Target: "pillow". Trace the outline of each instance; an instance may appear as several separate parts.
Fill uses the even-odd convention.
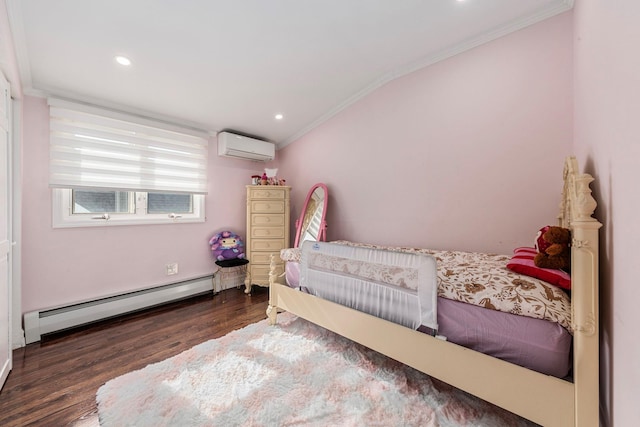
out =
[[[507,264],[507,268],[515,272],[542,280],[567,290],[571,290],[571,279],[569,274],[561,270],[540,268],[534,265],[534,258],[537,253],[536,248],[526,247],[521,247],[514,250],[514,254]]]

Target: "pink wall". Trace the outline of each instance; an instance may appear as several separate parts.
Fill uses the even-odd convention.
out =
[[[638,50],[640,5],[636,0],[578,1],[573,12],[575,28],[572,41],[572,13],[567,13],[389,83],[278,153],[279,173],[293,185],[292,215],[297,216],[307,189],[320,180],[330,185],[329,237],[385,243],[487,250],[507,252],[516,244],[530,244],[532,229],[555,218],[562,160],[573,148],[585,169],[597,178],[593,192],[599,203],[598,218],[603,222],[601,275],[602,349],[602,420],[605,425],[636,425],[640,419],[640,408],[637,404],[640,352],[636,328],[640,321],[636,303],[640,298],[638,252],[640,231],[636,220],[640,202],[637,196],[640,128],[640,54]],[[263,165],[218,158],[211,142],[210,183],[206,224],[59,230],[51,229],[50,192],[47,187],[48,127],[45,101],[26,97],[24,123],[23,309],[27,311],[165,283],[164,263],[179,262],[181,279],[212,272],[206,241],[217,230],[230,227],[244,233],[244,183]]]
[[[244,186],[249,183],[251,175],[263,169],[263,164],[217,157],[215,137],[210,144],[209,179],[209,193],[206,204],[206,223],[174,225],[154,225],[61,229],[52,229],[51,191],[48,186],[48,146],[49,140],[48,107],[44,99],[24,97],[23,269],[23,312],[66,304],[207,275],[213,273],[213,263],[208,245],[211,236],[222,229],[230,229],[244,235],[246,206]],[[171,262],[179,263],[179,274],[171,277],[165,275],[165,265]]]
[[[298,216],[304,195],[314,182],[324,182],[329,186],[328,238],[401,245],[491,251],[510,253],[515,246],[532,244],[535,233],[542,225],[555,222],[562,183],[562,166],[565,155],[570,154],[572,137],[572,15],[566,13],[393,81],[341,112],[319,127],[280,151],[280,173],[293,187],[293,214]]]
[[[640,155],[640,54],[638,47],[640,36],[640,2],[633,0],[616,0],[612,1],[577,1],[574,9],[575,21],[575,97],[574,106],[576,150],[585,169],[596,177],[594,194],[599,204],[597,215],[604,225],[601,234],[601,419],[605,426],[628,426],[640,424],[640,407],[637,402],[640,391],[640,345],[638,338],[640,288],[637,283],[640,276],[640,226],[638,220],[640,201],[638,194]]]

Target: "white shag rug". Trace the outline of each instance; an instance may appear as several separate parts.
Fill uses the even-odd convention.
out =
[[[203,343],[176,356],[111,380],[98,390],[97,397],[100,426],[104,427],[147,426],[431,426],[528,426],[532,424],[514,415],[306,321],[284,313],[278,316],[278,326],[270,326],[264,321],[251,325],[220,338]]]

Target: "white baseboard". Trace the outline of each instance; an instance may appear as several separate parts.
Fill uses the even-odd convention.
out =
[[[176,283],[81,303],[68,306],[45,310],[25,313],[24,318],[26,345],[40,340],[42,335],[67,329],[166,303],[213,291],[212,275]]]

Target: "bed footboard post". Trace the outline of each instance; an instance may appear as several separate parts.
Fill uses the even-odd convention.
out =
[[[275,254],[272,253],[270,259],[269,286],[269,304],[266,312],[268,319],[268,323],[271,325],[275,325],[277,322],[277,290],[275,286],[277,275],[277,266],[275,258]]]
[[[565,185],[560,215],[560,225],[572,229],[571,257],[572,267],[571,271],[572,289],[572,327],[574,331],[573,346],[574,360],[573,369],[575,400],[575,426],[597,426],[599,421],[599,279],[599,241],[599,230],[602,225],[593,216],[597,204],[591,193],[590,184],[594,179],[591,175],[578,173],[578,164],[575,157],[569,157],[565,163],[564,176]]]
[[[572,293],[572,320],[574,332],[574,370],[576,426],[598,425],[599,413],[599,289],[598,233],[601,224],[592,217],[596,204],[588,184],[594,179],[586,173],[574,176],[573,203],[571,227],[573,232],[572,241],[572,267]]]
[[[598,231],[601,223],[595,222],[573,222],[574,235],[572,246],[572,262],[576,265],[585,266],[579,270],[572,269],[572,305],[574,337],[574,370],[576,426],[597,426],[599,418],[599,329],[598,315],[599,307],[598,295],[599,291],[598,282]],[[578,285],[582,289],[575,289]]]
[[[277,310],[275,306],[269,305],[267,308],[266,312],[268,320],[268,324],[272,326],[276,324],[277,322]]]

